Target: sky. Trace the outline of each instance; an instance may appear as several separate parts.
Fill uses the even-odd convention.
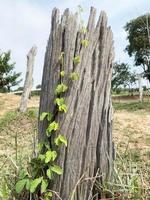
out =
[[[123,28],[128,21],[146,13],[150,13],[150,0],[0,0],[0,28],[1,26],[0,35],[0,48],[1,52],[11,50],[12,61],[17,63],[15,68],[16,72],[22,72],[22,77],[24,80],[26,69],[26,56],[28,52],[33,45],[36,45],[38,49],[34,69],[34,87],[39,84],[41,84],[45,51],[48,38],[50,32],[51,16],[52,9],[55,7],[59,8],[62,13],[64,9],[69,8],[74,12],[77,11],[77,6],[81,5],[84,10],[83,15],[83,19],[85,22],[88,17],[91,5],[97,9],[97,18],[101,10],[105,10],[107,14],[108,18],[108,25],[110,25],[113,31],[115,44],[115,61],[130,63],[132,67],[134,65],[132,57],[131,59],[124,50],[128,42],[126,39],[127,35]],[[23,86],[23,82],[19,85]]]

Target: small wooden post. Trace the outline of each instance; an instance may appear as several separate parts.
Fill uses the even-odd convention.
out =
[[[35,57],[37,53],[37,47],[35,46],[33,46],[30,50],[28,54],[27,55],[27,67],[26,76],[24,84],[24,87],[22,95],[21,100],[19,111],[22,112],[26,112],[27,108],[27,102],[29,98],[32,88],[33,84],[33,72]]]

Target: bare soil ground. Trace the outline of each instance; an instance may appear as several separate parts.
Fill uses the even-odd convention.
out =
[[[20,102],[21,96],[12,94],[10,93],[0,93],[0,117],[4,115],[7,112],[12,110],[13,111],[17,109],[18,109]],[[28,107],[30,108],[34,107],[38,107],[39,103],[39,97],[34,96],[34,97],[31,98],[28,102]]]
[[[147,112],[143,110],[133,112],[125,111],[127,110],[123,110],[119,111],[115,111],[114,116],[114,132],[113,132],[115,143],[118,148],[119,149],[123,151],[127,148],[129,148],[135,155],[139,159],[150,164],[150,112]]]

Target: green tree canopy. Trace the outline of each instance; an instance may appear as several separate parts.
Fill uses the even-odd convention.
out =
[[[138,66],[142,66],[143,68],[145,77],[150,81],[150,13],[149,13],[132,20],[125,25],[125,29],[128,35],[127,38],[129,42],[129,45],[127,45],[126,50],[128,52],[129,56],[133,56],[135,61],[135,65]]]
[[[4,92],[8,91],[9,92],[11,88],[12,87],[17,85],[23,80],[19,79],[19,78],[21,74],[22,73],[17,73],[14,71],[15,65],[15,63],[10,63],[11,57],[11,52],[9,51],[7,52],[0,53],[0,92]]]
[[[41,89],[41,84],[38,84],[36,87],[36,89]]]
[[[130,85],[131,86],[135,83],[136,79],[136,77],[135,73],[131,73],[130,68],[130,66],[128,64],[124,63],[115,63],[113,68],[112,81],[112,89],[115,91],[116,90],[120,87],[127,87],[127,85],[130,89]]]

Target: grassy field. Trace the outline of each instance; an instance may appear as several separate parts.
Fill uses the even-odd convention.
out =
[[[113,135],[116,151],[116,160],[114,164],[114,179],[112,183],[108,183],[103,186],[104,191],[108,191],[108,185],[112,187],[111,192],[115,195],[123,194],[123,197],[115,197],[112,199],[119,199],[150,200],[150,146],[150,103],[146,102],[142,104],[135,102],[116,102],[113,103],[114,109],[114,120]],[[10,190],[15,193],[14,188],[16,174],[19,166],[27,164],[26,163],[34,153],[37,133],[37,125],[38,105],[39,101],[38,97],[32,97],[29,103],[29,109],[27,113],[21,114],[16,111],[21,97],[13,95],[1,95],[0,102],[0,173],[0,196],[3,196],[2,200],[7,200],[9,195]]]
[[[129,199],[138,199],[149,200],[150,198],[150,140],[150,104],[145,102],[141,104],[136,102],[130,102],[128,103],[114,103],[114,128],[113,132],[115,144],[117,151],[117,159],[116,165],[118,169],[118,173],[123,181],[123,185],[127,185],[130,186],[129,192],[131,195]],[[137,190],[133,190],[137,187]]]
[[[3,116],[4,116],[4,114],[10,111],[14,111],[14,110],[18,109],[20,102],[21,96],[12,94],[10,93],[4,93],[6,94],[0,93],[0,117]],[[37,96],[35,96],[31,98],[28,103],[28,108],[37,108],[39,104],[39,97]]]

